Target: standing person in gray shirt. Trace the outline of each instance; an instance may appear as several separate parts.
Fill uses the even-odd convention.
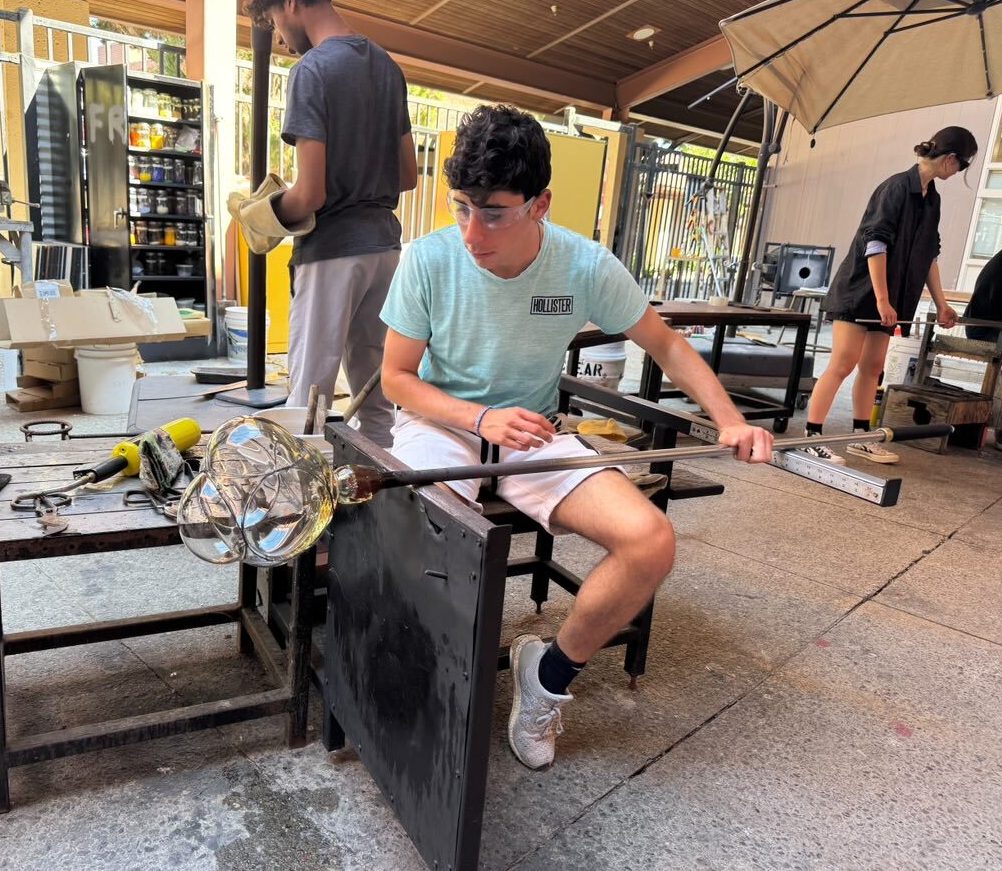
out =
[[[302,56],[290,75],[282,139],[297,149],[297,181],[275,204],[276,217],[288,227],[316,214],[316,230],[293,241],[289,353],[290,405],[305,405],[310,385],[316,383],[324,395],[331,398],[342,357],[352,392],[356,394],[381,364],[386,326],[378,318],[399,258],[401,227],[394,214],[400,192],[416,187],[417,169],[407,105],[406,83],[400,69],[382,48],[352,30],[328,0],[246,0],[245,11],[260,26],[275,30],[291,52]],[[391,445],[392,407],[377,386],[358,412],[362,433],[384,447]]]

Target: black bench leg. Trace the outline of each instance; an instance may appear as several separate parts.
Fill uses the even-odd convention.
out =
[[[543,603],[547,601],[550,576],[547,568],[540,566],[533,570],[530,598],[536,603],[536,614],[541,613]],[[553,536],[543,530],[536,533],[535,554],[537,562],[547,562],[552,560],[554,540]]]
[[[627,644],[624,665],[624,669],[630,676],[630,689],[634,691],[637,687],[637,678],[645,673],[647,654],[649,645],[654,606],[653,601],[630,623],[639,631],[637,639]]]
[[[314,545],[298,557],[294,565],[291,591],[292,603],[287,643],[289,680],[292,700],[287,727],[287,742],[290,747],[302,747],[306,742],[309,693],[309,675],[312,632],[309,610],[315,584],[316,568],[316,549]]]
[[[343,749],[346,744],[346,736],[340,724],[334,716],[329,702],[325,698],[322,731],[322,741],[325,748],[328,752]]]
[[[239,606],[243,609],[254,610],[257,606],[258,585],[257,587],[258,575],[257,568],[241,562],[239,569]],[[238,649],[241,654],[254,654],[254,647],[252,639],[241,621],[239,625],[239,638]]]
[[[9,769],[7,757],[5,695],[4,641],[3,637],[2,610],[0,610],[0,814],[10,811]]]

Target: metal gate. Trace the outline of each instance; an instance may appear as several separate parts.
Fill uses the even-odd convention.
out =
[[[633,142],[627,163],[614,250],[649,297],[657,299],[704,298],[717,293],[729,295],[740,255],[752,194],[755,166],[727,159],[720,161],[712,187],[705,184],[713,159],[655,142]]]

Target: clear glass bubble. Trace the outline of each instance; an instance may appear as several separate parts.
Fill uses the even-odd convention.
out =
[[[244,540],[237,530],[237,525],[233,512],[220,496],[213,481],[201,472],[187,488],[178,505],[177,522],[182,541],[197,556],[211,563],[226,564],[240,560],[245,554]]]
[[[336,488],[330,464],[319,450],[295,437],[279,425],[264,418],[237,418],[217,429],[207,445],[203,471],[189,487],[179,507],[178,518],[183,540],[195,554],[213,563],[240,560],[263,568],[284,564],[310,547],[328,526],[334,514]],[[208,542],[210,530],[215,543]]]

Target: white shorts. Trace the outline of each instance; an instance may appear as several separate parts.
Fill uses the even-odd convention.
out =
[[[482,439],[470,432],[441,425],[399,408],[393,430],[392,455],[410,467],[418,470],[456,467],[481,463]],[[497,495],[554,534],[566,534],[567,530],[550,527],[550,516],[559,503],[587,478],[608,468],[623,470],[613,466],[558,471],[502,477],[497,480]],[[504,462],[530,461],[598,455],[597,451],[583,443],[576,434],[558,433],[551,442],[521,451],[501,446],[499,461]],[[444,482],[449,487],[475,507],[480,489],[490,478]]]

